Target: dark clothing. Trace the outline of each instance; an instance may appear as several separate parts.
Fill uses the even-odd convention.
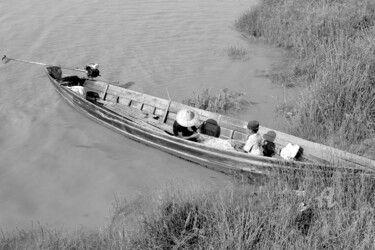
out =
[[[204,134],[211,136],[213,136],[218,138],[220,135],[220,127],[215,120],[211,119],[208,119],[202,124],[201,129],[201,133]]]
[[[194,126],[190,128],[192,129],[190,130],[186,127],[184,127],[178,124],[176,120],[173,125],[173,132],[175,136],[178,136],[179,131],[181,134],[182,132],[182,136],[190,136],[194,134],[197,130],[198,129]],[[197,141],[194,139],[190,139],[195,141]],[[192,130],[194,131],[191,131]]]
[[[264,140],[263,143],[262,148],[263,146],[263,155],[265,156],[272,157],[276,152],[276,148],[275,143],[272,142],[267,140]]]
[[[85,78],[81,78],[77,76],[66,76],[68,77],[63,77],[62,80],[63,84],[69,86],[69,87],[74,86],[83,86],[84,83],[86,79]]]

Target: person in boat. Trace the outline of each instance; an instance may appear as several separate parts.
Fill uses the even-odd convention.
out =
[[[185,139],[193,141],[200,142],[204,139],[200,136],[198,128],[199,120],[199,115],[191,110],[183,109],[177,112],[176,119],[173,125],[173,132],[175,136]]]
[[[262,148],[263,141],[261,135],[258,134],[259,126],[259,122],[254,120],[248,122],[247,127],[249,131],[250,134],[245,144],[246,145],[240,145],[240,144],[236,142],[232,142],[232,146],[238,151],[252,154],[254,155],[263,156],[263,146]]]

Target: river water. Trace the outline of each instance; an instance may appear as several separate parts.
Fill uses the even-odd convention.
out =
[[[274,126],[274,108],[283,96],[282,89],[271,84],[268,78],[259,76],[259,72],[267,72],[282,56],[282,52],[267,45],[251,44],[233,30],[233,22],[255,3],[251,0],[128,0],[98,1],[70,0],[58,1],[36,0],[20,0],[16,1],[0,1],[0,52],[10,57],[72,67],[80,67],[93,62],[99,63],[103,79],[124,82],[135,81],[131,89],[166,98],[166,87],[174,101],[180,101],[196,92],[207,88],[214,92],[223,88],[246,93],[245,98],[253,104],[249,109],[232,115],[244,119],[258,119],[263,125]],[[185,185],[213,184],[224,185],[230,181],[229,177],[130,140],[90,120],[65,103],[52,87],[45,75],[43,67],[15,62],[0,65],[0,229],[10,231],[39,223],[68,228],[84,227],[93,229],[106,226],[114,197],[123,198],[130,202],[139,196],[148,194],[168,183],[175,182]],[[232,60],[227,51],[232,47],[247,50],[246,60]]]

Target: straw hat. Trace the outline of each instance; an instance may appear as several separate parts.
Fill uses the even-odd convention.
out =
[[[178,124],[184,127],[190,127],[196,125],[199,121],[199,115],[196,113],[190,110],[183,109],[179,111],[178,112],[176,116],[176,120]]]

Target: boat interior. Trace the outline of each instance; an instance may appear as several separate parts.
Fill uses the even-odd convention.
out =
[[[176,118],[176,115],[179,110],[188,108],[199,114],[201,123],[209,119],[215,120],[220,127],[220,133],[217,138],[222,141],[227,142],[233,140],[245,143],[249,135],[247,127],[247,121],[240,120],[216,113],[190,107],[186,105],[161,98],[141,93],[99,80],[69,76],[62,77],[59,73],[56,75],[48,69],[49,75],[62,85],[68,88],[72,86],[80,86],[84,89],[85,99],[120,115],[134,119],[151,128],[159,131],[162,130],[169,134],[173,134],[173,124]],[[355,166],[364,167],[371,166],[375,163],[368,159],[320,144],[308,141],[301,138],[260,126],[258,133],[267,141],[273,144],[276,153],[273,157],[280,158],[277,153],[289,143],[300,146],[301,150],[298,153],[298,160],[325,164],[334,162],[355,164]]]
[[[84,87],[88,99],[94,102],[102,104],[105,107],[120,114],[124,112],[128,116],[129,111],[138,118],[147,117],[157,121],[161,124],[165,124],[164,129],[167,132],[172,134],[172,130],[173,124],[176,118],[176,115],[179,110],[188,108],[199,114],[201,124],[205,121],[211,119],[217,122],[220,127],[220,133],[218,137],[226,140],[231,139],[236,140],[241,142],[245,142],[249,136],[247,126],[247,121],[243,121],[219,114],[191,107],[180,103],[172,102],[168,100],[145,94],[140,93],[103,82],[95,80],[86,80]],[[260,131],[263,138],[271,142],[275,141],[276,135],[275,131],[270,130],[268,131]]]
[[[49,74],[65,86],[69,88],[75,86],[81,86],[84,88],[85,98],[90,101],[123,116],[145,121],[147,123],[155,125],[169,134],[173,134],[173,124],[176,118],[176,115],[179,110],[188,108],[199,114],[201,124],[208,120],[213,120],[219,125],[220,133],[216,135],[220,139],[228,141],[230,139],[245,143],[248,137],[247,121],[243,121],[216,113],[194,108],[180,103],[175,102],[123,88],[100,80],[82,78],[75,76],[61,76],[59,72],[56,78],[56,74]],[[275,142],[276,136],[276,132],[272,130],[267,130],[261,127],[259,132],[265,140],[275,145],[275,151],[279,150],[284,146]]]

